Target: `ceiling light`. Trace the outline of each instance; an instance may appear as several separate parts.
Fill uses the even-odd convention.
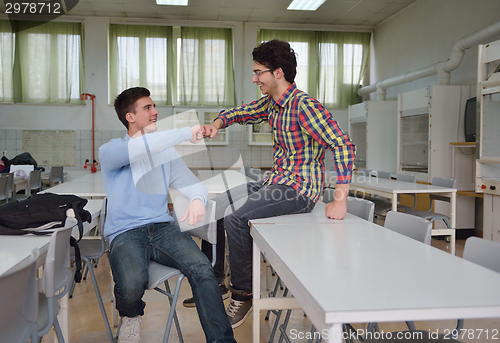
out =
[[[187,6],[188,4],[188,0],[156,0],[157,5],[168,5],[183,6]]]
[[[326,0],[293,0],[291,4],[289,5],[287,9],[290,10],[301,10],[314,11],[318,9]]]

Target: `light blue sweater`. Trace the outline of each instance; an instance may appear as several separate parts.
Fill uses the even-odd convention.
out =
[[[172,147],[182,142],[191,140],[192,135],[190,127],[151,133],[132,139],[128,135],[123,139],[113,139],[99,148],[101,170],[108,203],[104,234],[109,241],[122,232],[149,224],[174,221],[168,210],[168,186],[173,187],[191,200],[201,199],[205,205],[208,194],[207,189],[192,173],[187,167],[180,156]]]

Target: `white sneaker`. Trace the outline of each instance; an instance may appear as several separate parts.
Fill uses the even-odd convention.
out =
[[[141,330],[141,326],[142,320],[140,316],[138,316],[131,318],[123,316],[122,323],[120,329],[118,339],[118,343],[142,343],[141,334],[140,336]]]

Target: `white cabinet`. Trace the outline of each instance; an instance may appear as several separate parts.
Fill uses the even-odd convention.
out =
[[[418,181],[431,182],[432,177],[444,177],[451,178],[452,170],[452,149],[450,142],[464,141],[463,122],[466,101],[471,97],[471,86],[436,85],[398,95],[398,172],[416,174]],[[457,155],[455,161],[457,189],[472,189],[473,175],[471,157]]]
[[[357,168],[364,168],[372,170],[383,170],[393,172],[397,171],[397,101],[366,101],[359,104],[349,106],[349,130],[352,141],[356,144],[357,150],[355,164]]]
[[[484,193],[483,238],[500,242],[500,227],[499,223],[500,217],[500,137],[499,133],[500,129],[500,40],[484,45],[479,45],[478,68],[478,92],[477,96],[479,105],[479,114],[478,118],[479,124],[479,134],[476,135],[477,139],[477,144],[479,151],[476,163],[476,192]]]
[[[398,95],[398,142],[397,146],[398,172],[417,175],[417,180],[430,183],[433,177],[439,177],[452,178],[452,157],[453,149],[449,142],[464,142],[464,133],[463,126],[466,101],[471,97],[471,87],[454,85],[436,85]],[[454,161],[455,175],[458,190],[471,190],[474,186],[474,155],[456,154]],[[474,197],[460,196],[457,200],[457,228],[474,228]],[[449,213],[449,205],[441,202],[436,202],[436,212]],[[436,222],[436,228],[440,228],[442,223]]]

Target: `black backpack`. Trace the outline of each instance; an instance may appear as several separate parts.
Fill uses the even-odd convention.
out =
[[[79,234],[78,240],[73,237],[70,238],[70,244],[75,250],[75,269],[76,267],[75,279],[76,283],[81,281],[81,262],[80,251],[78,247],[78,243],[81,239],[83,234],[83,221],[91,222],[91,214],[84,207],[88,201],[74,195],[60,195],[49,193],[37,194],[23,201],[17,202],[10,202],[0,207],[0,235],[22,235],[26,234],[45,235],[52,233],[51,228],[58,228],[63,227],[66,219],[68,210],[72,209],[78,222]]]

